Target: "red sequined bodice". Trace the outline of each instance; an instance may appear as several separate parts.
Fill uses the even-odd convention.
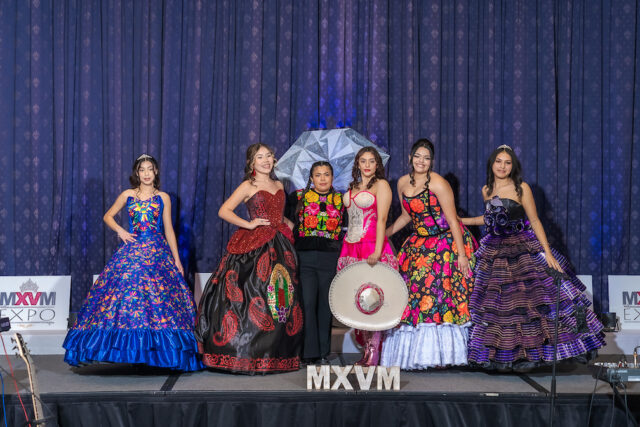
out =
[[[227,246],[227,252],[234,254],[240,254],[249,252],[262,246],[270,240],[274,238],[277,232],[281,233],[293,243],[293,235],[290,229],[283,221],[283,213],[285,201],[285,195],[284,191],[280,189],[274,195],[265,190],[260,190],[251,197],[246,203],[251,221],[256,217],[270,220],[270,226],[260,226],[253,230],[243,229],[237,230],[231,237]]]

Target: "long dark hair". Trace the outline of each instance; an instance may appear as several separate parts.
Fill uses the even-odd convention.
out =
[[[254,165],[255,156],[259,150],[263,147],[267,149],[271,153],[274,158],[274,168],[277,161],[274,150],[268,145],[262,142],[258,142],[251,145],[247,148],[246,153],[246,161],[244,170],[245,174],[243,178],[243,182],[249,180],[253,186],[255,181]],[[270,178],[274,180],[278,180],[276,176],[273,167],[270,173]]]
[[[381,157],[376,148],[371,146],[367,146],[360,149],[357,153],[355,157],[353,166],[352,171],[352,182],[350,183],[349,188],[351,190],[356,187],[361,180],[361,174],[358,166],[360,157],[365,153],[372,153],[376,162],[376,169],[374,175],[369,182],[366,189],[370,189],[373,185],[378,179],[385,179],[385,173],[384,168]]]
[[[327,161],[321,160],[322,161],[317,161],[313,163],[310,169],[307,184],[296,206],[296,217],[298,217],[301,209],[303,205],[305,196],[309,190],[312,182],[312,176],[315,169],[319,167],[328,167],[331,172],[333,178],[334,174],[334,171],[331,163]],[[328,193],[334,193],[334,189],[332,185]]]
[[[427,149],[430,153],[431,159],[429,167],[427,171],[426,181],[424,185],[426,189],[430,181],[430,174],[433,168],[433,163],[435,155],[434,146],[430,140],[426,138],[420,138],[412,146],[409,158],[409,164],[411,171],[409,175],[410,177],[410,183],[412,186],[415,185],[415,180],[414,176],[415,172],[413,165],[413,158],[415,154],[419,148],[423,148]]]
[[[502,145],[494,150],[490,156],[487,163],[487,174],[486,185],[488,189],[488,195],[492,194],[495,182],[495,178],[492,167],[495,162],[498,155],[503,152],[507,153],[511,157],[512,163],[512,168],[509,176],[514,183],[516,192],[520,199],[522,196],[522,171],[521,164],[514,151],[508,146]]]
[[[153,166],[155,175],[153,185],[155,189],[159,189],[160,178],[159,173],[159,169],[157,160],[153,157],[147,154],[143,154],[135,160],[132,169],[132,173],[129,178],[130,183],[133,189],[140,187],[141,181],[138,174],[138,170],[143,162],[149,161]]]

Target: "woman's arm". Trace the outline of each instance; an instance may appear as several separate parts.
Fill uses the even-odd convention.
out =
[[[174,260],[174,262],[179,272],[184,276],[184,270],[180,260],[177,246],[177,242],[172,224],[171,211],[171,202],[170,198],[168,194],[163,192],[159,192],[164,204],[163,217],[165,237],[172,253]]]
[[[376,183],[377,191],[376,191],[377,207],[376,241],[374,253],[367,258],[367,263],[372,266],[377,263],[381,256],[385,239],[385,230],[389,209],[391,204],[392,194],[390,186],[386,180],[380,180]]]
[[[473,217],[459,218],[463,225],[470,226],[479,226],[484,225],[484,217],[482,216],[475,216],[477,217]]]
[[[126,190],[120,194],[114,203],[103,216],[103,220],[109,228],[116,232],[118,236],[123,242],[128,243],[135,241],[136,234],[130,233],[119,225],[115,220],[114,217],[126,204],[128,197],[133,196],[132,190]]]
[[[550,249],[546,234],[537,214],[537,210],[531,189],[527,183],[523,182],[522,185],[522,204],[525,210],[526,215],[537,238],[544,250],[547,263],[550,267],[558,271],[563,272],[563,270],[558,262],[553,255]]]
[[[433,174],[431,189],[436,195],[449,226],[456,246],[458,258],[458,268],[465,278],[470,276],[470,271],[469,260],[465,252],[461,228],[459,224],[455,206],[455,201],[453,192],[448,182],[438,175]]]
[[[405,175],[398,180],[397,189],[399,199],[401,208],[401,215],[396,219],[392,225],[387,228],[385,233],[388,238],[405,227],[411,220],[411,218],[407,211],[405,210],[402,197],[404,187],[406,183]]]
[[[251,185],[248,181],[245,181],[239,185],[229,198],[223,203],[218,212],[219,217],[227,222],[242,228],[250,229],[254,229],[258,226],[263,225],[270,225],[270,221],[266,219],[256,218],[252,221],[248,221],[235,214],[234,209],[241,203],[249,198],[253,189]]]
[[[475,216],[477,217],[458,218],[462,223],[463,225],[470,226],[480,226],[484,225],[484,216]],[[488,195],[488,189],[485,184],[483,187],[481,191],[483,199],[483,200],[487,200],[489,198]]]
[[[283,221],[290,229],[292,232],[295,225],[295,221],[290,217],[295,215],[295,207],[297,204],[297,196],[296,198],[296,202],[294,206],[290,206],[289,201],[289,196],[288,198],[285,191],[285,207],[283,213]],[[284,185],[279,181],[277,182],[278,188],[284,190]],[[291,194],[295,196],[296,190]]]

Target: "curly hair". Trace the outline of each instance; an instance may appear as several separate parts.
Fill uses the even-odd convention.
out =
[[[376,148],[372,146],[367,146],[360,149],[357,153],[354,160],[352,171],[352,181],[349,185],[350,190],[354,189],[361,181],[361,175],[359,167],[359,160],[362,155],[366,153],[370,153],[373,155],[376,162],[376,169],[374,175],[369,182],[366,189],[370,189],[377,180],[381,179],[385,179],[385,172],[381,157]]]
[[[246,153],[246,161],[244,170],[245,174],[242,181],[250,181],[252,185],[254,185],[255,179],[254,166],[253,166],[256,154],[263,147],[267,149],[272,155],[274,159],[274,167],[277,161],[275,157],[275,151],[268,145],[262,142],[258,142],[251,145],[247,148]],[[278,180],[273,169],[273,167],[269,175],[272,180]]]
[[[492,169],[498,155],[503,152],[508,154],[511,158],[512,162],[512,168],[509,176],[514,183],[516,192],[520,199],[522,196],[522,187],[521,185],[523,181],[521,164],[514,151],[510,147],[506,146],[501,146],[494,150],[490,156],[487,163],[487,172],[486,185],[488,189],[488,194],[492,194],[495,182],[495,176]]]
[[[425,138],[420,138],[412,146],[409,158],[409,164],[411,171],[409,175],[410,177],[410,183],[413,187],[415,184],[415,176],[414,178],[415,171],[413,165],[413,158],[415,154],[419,148],[424,148],[429,151],[431,156],[431,161],[427,173],[426,181],[424,185],[426,189],[430,181],[430,174],[433,168],[433,163],[435,155],[434,145],[429,139]]]
[[[145,154],[141,154],[135,161],[132,168],[132,173],[129,178],[130,183],[133,188],[138,188],[141,183],[138,173],[140,166],[145,162],[150,162],[154,169],[155,176],[153,181],[153,185],[155,189],[159,189],[160,180],[158,163],[156,159],[152,156]]]

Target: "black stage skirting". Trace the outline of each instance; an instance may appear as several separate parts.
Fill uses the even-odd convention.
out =
[[[461,369],[435,370],[401,373],[400,391],[323,391],[306,389],[306,371],[252,377],[208,371],[178,374],[169,371],[126,365],[96,365],[77,369],[68,367],[62,360],[62,356],[34,356],[48,426],[254,426],[258,427],[311,426],[438,426],[548,426],[549,412],[550,369],[544,368],[525,374],[500,374]],[[623,402],[624,396],[616,400],[609,385],[601,381],[596,383],[587,367],[580,365],[562,365],[559,369],[555,419],[554,426],[586,426],[594,387],[590,426],[613,426],[636,425],[640,417],[640,383],[629,384],[627,400],[630,413],[628,419]],[[25,426],[25,420],[5,358],[1,357],[0,366],[5,385],[8,426]],[[15,377],[25,406],[31,415],[31,398],[27,391],[29,383],[24,363],[11,356]],[[332,365],[352,362],[339,354],[333,358]]]
[[[269,427],[300,426],[361,426],[365,427],[382,426],[539,426],[548,424],[549,399],[537,396],[518,395],[490,397],[461,393],[454,395],[412,394],[382,392],[358,393],[334,392],[308,392],[299,393],[266,391],[262,393],[250,392],[222,393],[211,392],[111,393],[90,394],[79,396],[75,394],[54,394],[42,396],[50,418],[46,425],[75,426],[244,426]],[[635,396],[629,398],[630,405],[636,409],[625,424],[625,411],[619,404],[612,408],[611,397],[598,395],[594,397],[589,426],[637,426],[639,398]],[[590,400],[589,395],[560,395],[557,401],[554,424],[558,426],[586,426]],[[26,426],[21,408],[16,398],[10,398],[6,404],[9,426]]]

